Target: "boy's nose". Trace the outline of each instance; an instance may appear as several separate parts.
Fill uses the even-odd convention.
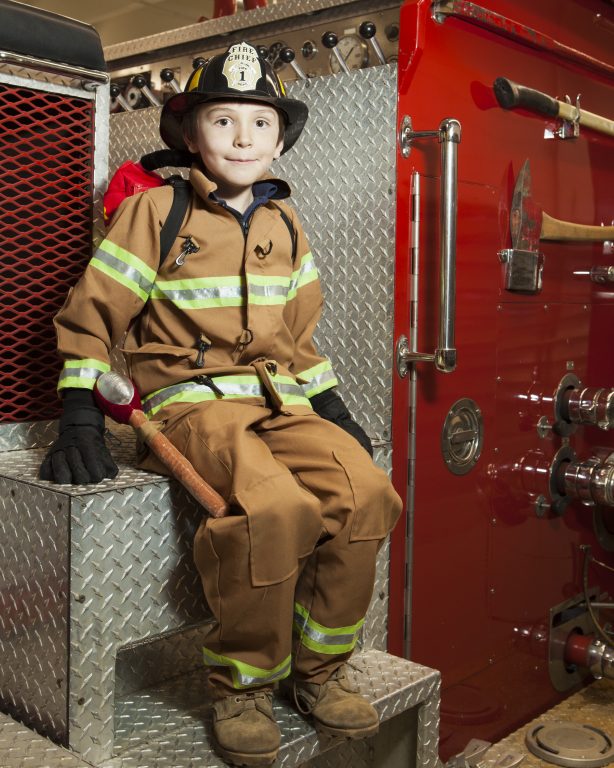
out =
[[[248,126],[244,125],[237,125],[237,131],[235,137],[235,143],[239,146],[248,146],[252,144],[252,138],[251,131]]]

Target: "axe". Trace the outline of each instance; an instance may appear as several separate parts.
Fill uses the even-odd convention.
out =
[[[531,195],[531,179],[529,162],[528,158],[524,163],[518,176],[514,189],[510,219],[510,225],[513,249],[532,251],[539,250],[539,240],[560,241],[603,241],[614,239],[614,226],[597,226],[580,224],[556,219],[543,212]]]
[[[228,512],[228,506],[223,497],[207,484],[190,463],[166,437],[151,424],[141,409],[139,394],[130,379],[115,372],[110,371],[99,376],[94,387],[94,396],[102,411],[119,423],[128,423],[145,442],[153,453],[160,459],[170,472],[205,509],[214,518],[224,517]]]

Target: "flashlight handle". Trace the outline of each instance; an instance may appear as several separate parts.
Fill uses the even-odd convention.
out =
[[[193,466],[162,433],[153,426],[141,410],[134,409],[129,418],[129,423],[146,443],[152,452],[160,459],[170,472],[207,511],[214,518],[225,517],[228,513],[228,505],[222,496],[215,491],[196,471]]]

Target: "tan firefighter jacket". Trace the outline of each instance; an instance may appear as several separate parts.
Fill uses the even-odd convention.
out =
[[[195,164],[189,175],[194,194],[178,238],[160,268],[160,229],[170,210],[173,192],[167,185],[124,200],[106,237],[93,256],[85,272],[55,319],[59,351],[64,363],[57,388],[92,388],[97,377],[110,369],[109,354],[128,330],[123,349],[129,373],[143,399],[143,408],[150,418],[159,418],[167,405],[228,398],[263,404],[266,392],[278,408],[311,407],[307,398],[338,384],[329,361],[316,352],[311,336],[321,314],[322,298],[317,271],[306,238],[293,210],[278,198],[257,207],[245,229],[234,214],[209,197],[215,186]],[[296,260],[292,264],[292,238],[279,212],[281,206],[292,223],[297,237]],[[289,196],[287,184],[270,179],[277,186],[276,198]],[[187,237],[197,250],[186,254]]]

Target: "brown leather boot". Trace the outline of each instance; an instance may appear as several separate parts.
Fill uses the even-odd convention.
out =
[[[379,728],[379,716],[371,704],[351,686],[346,674],[345,665],[341,665],[324,684],[319,684],[296,681],[292,684],[282,687],[287,696],[289,687],[291,692],[289,698],[299,712],[312,717],[317,731],[328,735],[356,739],[360,739],[376,734]]]
[[[280,744],[280,731],[273,714],[272,705],[272,693],[269,689],[237,693],[213,701],[213,737],[217,751],[225,761],[238,766],[270,766],[276,759]]]

